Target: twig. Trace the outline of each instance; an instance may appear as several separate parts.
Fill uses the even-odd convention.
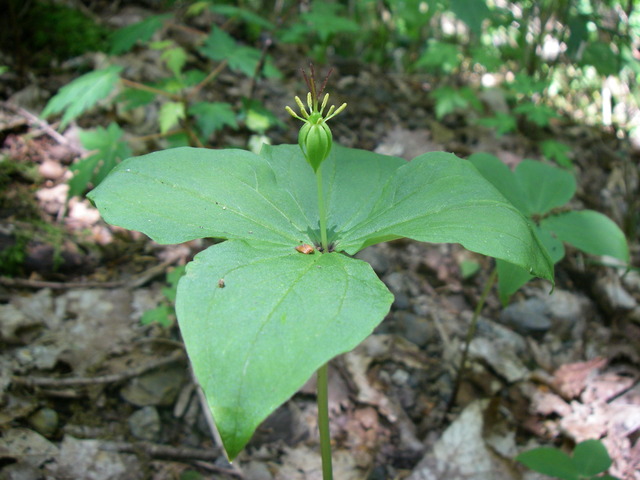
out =
[[[58,290],[80,288],[117,288],[121,287],[134,288],[140,287],[155,277],[163,273],[167,267],[175,263],[175,259],[171,259],[163,262],[150,268],[128,280],[120,280],[108,282],[57,282],[0,276],[0,284],[10,287],[32,288],[36,289],[47,288]]]
[[[178,350],[173,352],[168,356],[131,369],[113,374],[91,377],[72,377],[62,378],[40,377],[12,377],[12,382],[29,387],[37,387],[60,388],[85,386],[114,383],[118,383],[140,375],[148,371],[173,363],[186,360],[186,356],[182,350]]]
[[[121,79],[122,84],[130,88],[145,91],[166,97],[178,102],[182,99],[179,96],[150,86],[124,78]]]
[[[12,104],[6,101],[2,101],[2,106],[25,118],[31,125],[36,125],[41,128],[52,138],[60,144],[68,147],[77,153],[81,154],[85,153],[82,149],[74,145],[65,137],[53,128],[44,120],[23,108]]]
[[[105,441],[100,441],[99,449],[106,451],[125,453],[143,453],[151,457],[156,458],[183,460],[194,460],[215,461],[220,455],[220,450],[217,446],[210,449],[200,449],[185,447],[175,447],[147,442],[137,442],[133,443],[127,442]],[[233,471],[220,467],[222,472],[233,474]]]
[[[217,67],[208,74],[204,79],[191,89],[191,90],[186,97],[190,100],[197,95],[202,88],[216,77],[227,65],[228,61],[226,59],[219,63]]]

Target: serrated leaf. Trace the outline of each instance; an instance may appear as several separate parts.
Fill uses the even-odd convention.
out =
[[[246,9],[230,5],[217,4],[219,5],[211,5],[210,10],[215,13],[231,18],[235,18],[240,19],[248,23],[256,25],[267,30],[273,30],[276,26],[264,18]]]
[[[548,159],[554,160],[561,166],[565,168],[571,168],[572,164],[571,160],[567,154],[571,149],[571,147],[561,142],[554,140],[547,140],[542,142],[540,146],[542,154]]]
[[[111,54],[118,55],[124,53],[130,50],[138,41],[143,42],[147,41],[152,37],[155,32],[161,28],[166,20],[171,17],[171,13],[162,15],[151,16],[142,21],[122,28],[113,33],[111,40]]]
[[[99,101],[107,97],[114,89],[119,79],[119,75],[122,70],[121,66],[112,66],[105,69],[94,71],[81,76],[71,82],[60,89],[56,95],[50,99],[41,114],[44,117],[54,114],[64,112],[59,128],[64,129],[68,123],[92,107]]]
[[[257,67],[261,58],[261,53],[258,49],[251,47],[239,45],[230,35],[218,28],[214,27],[200,50],[202,54],[216,61],[227,60],[230,68],[233,70],[238,71],[249,77],[254,76]],[[273,64],[270,58],[267,58],[263,70],[269,71],[270,75],[274,75],[277,69]]]
[[[630,263],[630,255],[625,235],[619,227],[608,217],[598,212],[590,210],[564,212],[544,218],[541,223],[542,227],[552,232],[560,239],[587,253],[594,255],[609,255],[626,263]]]
[[[210,137],[212,133],[226,126],[229,126],[234,129],[238,128],[236,120],[236,113],[230,104],[225,102],[200,102],[191,106],[189,110],[196,118],[196,123],[202,134],[206,138]]]
[[[579,472],[571,458],[563,452],[553,447],[540,447],[535,449],[525,452],[517,456],[516,460],[522,463],[529,468],[540,473],[565,480],[579,480]]]
[[[514,113],[521,114],[525,116],[530,121],[541,127],[547,126],[552,118],[557,118],[558,114],[552,108],[545,105],[537,105],[533,103],[522,103],[514,108]]]
[[[166,102],[161,106],[158,117],[158,120],[161,133],[166,133],[173,127],[179,124],[179,121],[185,117],[185,111],[184,104],[179,102]]]
[[[180,47],[175,47],[166,50],[162,53],[161,58],[165,61],[167,66],[172,73],[177,77],[181,77],[182,70],[187,60],[187,54],[185,50]]]
[[[332,35],[343,33],[355,33],[360,31],[360,26],[355,22],[344,15],[344,6],[337,3],[333,3],[320,1],[314,1],[311,10],[301,16],[306,24],[306,30],[314,31],[318,36],[322,43],[326,43]]]
[[[252,246],[245,242],[233,240],[216,245],[197,255],[179,284],[176,308],[181,330],[194,371],[205,393],[229,458],[234,458],[248,441],[256,427],[272,412],[298,390],[317,369],[333,357],[350,350],[368,336],[389,310],[393,297],[367,263],[336,253],[305,255],[297,252],[292,246],[260,244]]]
[[[497,112],[493,117],[489,117],[481,118],[476,120],[477,124],[491,128],[495,128],[497,136],[501,136],[505,134],[516,130],[517,124],[515,117],[513,115],[501,112]]]
[[[173,314],[173,309],[166,305],[161,305],[153,309],[145,311],[142,316],[140,320],[142,325],[148,325],[153,323],[157,323],[164,327],[169,327],[174,323],[171,317]]]
[[[581,442],[576,446],[573,453],[573,460],[578,469],[580,474],[586,476],[591,476],[599,474],[611,467],[612,461],[605,447],[600,440],[592,439]]]
[[[69,182],[70,189],[68,193],[69,197],[80,195],[84,192],[90,183],[99,184],[114,167],[120,161],[129,156],[131,152],[127,144],[123,139],[123,132],[116,123],[112,123],[105,129],[99,126],[94,130],[80,131],[79,136],[83,147],[90,151],[98,150],[96,153],[80,161],[71,168],[74,175]]]

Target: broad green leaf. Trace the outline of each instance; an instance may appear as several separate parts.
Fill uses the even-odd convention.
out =
[[[628,245],[624,233],[613,221],[606,216],[598,212],[590,210],[570,211],[544,218],[541,223],[542,227],[552,232],[561,240],[587,253],[595,255],[606,255],[614,257],[629,264],[630,259]]]
[[[372,332],[389,310],[393,297],[367,263],[337,253],[305,255],[297,252],[292,245],[249,244],[243,241],[232,240],[212,247],[197,255],[179,284],[176,310],[180,327],[194,371],[205,393],[228,455],[232,459],[240,452],[258,426],[265,418],[299,389],[317,369],[335,356],[352,349]]]
[[[553,447],[540,447],[535,449],[525,452],[517,456],[516,460],[522,463],[529,468],[540,473],[565,480],[579,480],[579,472],[571,458],[563,452]]]
[[[518,188],[522,191],[522,198],[526,200],[526,213],[530,215],[537,214],[543,214],[554,208],[565,205],[574,195],[576,188],[576,182],[572,173],[538,161],[530,160],[523,160],[516,168],[514,177]]]
[[[468,162],[448,153],[432,152],[418,157],[398,169],[381,192],[376,205],[367,218],[344,233],[336,242],[340,249],[352,254],[367,246],[384,241],[405,237],[420,241],[438,243],[459,243],[469,250],[502,259],[519,265],[537,276],[552,279],[552,264],[526,218],[512,205]]]
[[[164,102],[161,107],[158,116],[158,120],[161,133],[165,133],[178,124],[181,119],[185,118],[185,108],[183,103],[179,102]]]
[[[145,42],[149,40],[157,30],[161,28],[166,20],[171,17],[171,14],[163,14],[149,17],[142,21],[122,28],[116,31],[111,38],[111,54],[118,55],[124,53],[130,50],[138,41]]]
[[[60,89],[56,95],[50,99],[42,112],[42,117],[46,117],[52,114],[64,112],[61,123],[60,128],[63,129],[67,126],[69,122],[76,118],[94,105],[99,101],[107,97],[114,89],[119,79],[119,75],[123,68],[119,66],[112,66],[105,69],[94,71],[81,76],[71,82]]]
[[[470,156],[469,160],[482,175],[490,182],[515,206],[523,213],[527,213],[528,209],[527,203],[522,191],[512,171],[500,159],[493,155],[485,153],[477,153]]]
[[[303,241],[308,243],[307,224],[295,224],[290,218],[289,195],[280,188],[276,181],[273,170],[263,158],[242,150],[212,150],[183,147],[131,158],[118,165],[107,179],[88,195],[99,208],[104,219],[108,222],[129,229],[141,231],[160,243],[179,243],[203,237],[248,239],[255,238],[257,242],[269,242],[294,246]]]
[[[90,183],[99,184],[114,167],[119,162],[130,155],[131,151],[123,138],[123,132],[116,123],[111,123],[106,129],[99,127],[91,131],[80,131],[79,136],[83,147],[90,151],[98,151],[94,154],[81,160],[71,168],[74,175],[69,181],[70,188],[68,193],[69,197],[83,194]]]
[[[552,266],[526,220],[467,162],[447,153],[426,154],[408,163],[401,159],[336,146],[320,168],[324,179],[330,243],[334,253],[303,255],[294,249],[301,243],[317,244],[319,237],[315,177],[297,145],[264,148],[260,156],[240,150],[212,150],[185,148],[168,150],[124,161],[89,195],[107,222],[130,229],[142,231],[160,243],[176,243],[206,236],[230,239],[199,254],[179,282],[176,308],[179,322],[196,375],[205,390],[228,453],[233,458],[246,443],[259,423],[302,385],[317,368],[335,356],[352,348],[368,335],[387,313],[392,297],[367,264],[337,252],[355,253],[367,245],[404,236],[431,242],[459,242],[473,250],[508,260],[549,279]]]
[[[485,2],[485,0],[451,0],[451,9],[456,16],[465,23],[474,34],[479,35],[482,33],[482,24],[485,19],[489,17],[490,11]]]
[[[594,66],[600,75],[604,76],[615,75],[619,73],[620,69],[620,58],[619,54],[613,51],[610,44],[601,41],[589,42],[585,49],[579,65],[590,65]]]
[[[603,472],[611,466],[612,461],[605,447],[600,440],[592,439],[581,442],[576,446],[573,453],[573,460],[578,469],[580,474],[586,476],[592,476]]]
[[[234,129],[238,128],[236,120],[236,114],[231,105],[225,102],[199,102],[194,104],[189,108],[189,112],[196,116],[196,123],[202,134],[206,138],[210,137],[214,132],[222,128],[226,125]]]
[[[507,305],[511,296],[524,285],[534,278],[534,277],[525,270],[517,266],[499,259],[496,259],[496,265],[498,276],[498,290],[500,299],[503,305]],[[554,266],[565,254],[564,244],[559,240],[549,231],[543,228],[537,227],[536,232],[544,247],[548,253]]]
[[[431,38],[426,49],[414,65],[417,67],[424,67],[430,70],[440,70],[446,73],[450,73],[460,65],[462,58],[459,47],[450,43],[440,42]]]

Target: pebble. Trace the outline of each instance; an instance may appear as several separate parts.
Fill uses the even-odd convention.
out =
[[[375,245],[364,249],[356,254],[355,257],[366,262],[370,264],[376,274],[381,275],[385,274],[389,268],[389,261],[386,255],[383,253],[378,245]]]
[[[128,420],[129,428],[133,436],[141,440],[152,441],[150,442],[157,441],[161,430],[161,426],[160,417],[156,408],[152,406],[147,406],[138,410],[131,415]]]
[[[173,404],[177,396],[184,381],[185,371],[184,366],[156,370],[144,374],[132,380],[122,388],[120,392],[122,397],[131,404],[142,407],[145,406],[168,406]]]
[[[59,423],[59,418],[57,412],[50,408],[45,407],[38,410],[30,416],[28,420],[30,425],[39,433],[46,437],[52,436],[57,430]]]
[[[549,310],[545,302],[537,298],[531,298],[526,300],[508,305],[500,314],[499,318],[502,323],[510,326],[518,332],[524,335],[538,335],[546,333],[552,326],[552,322],[549,316]]]

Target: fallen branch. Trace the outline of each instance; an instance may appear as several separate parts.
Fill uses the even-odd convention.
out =
[[[131,369],[113,374],[91,377],[71,377],[63,378],[41,377],[12,377],[12,382],[21,385],[32,387],[61,388],[86,386],[104,384],[119,383],[165,365],[186,360],[186,356],[182,350],[176,350],[168,356]]]
[[[154,266],[137,275],[130,279],[107,282],[56,282],[0,276],[0,284],[10,287],[29,288],[37,289],[46,288],[54,290],[58,290],[80,288],[117,288],[121,287],[134,288],[140,287],[155,277],[164,273],[167,267],[175,263],[176,259],[171,259]]]

